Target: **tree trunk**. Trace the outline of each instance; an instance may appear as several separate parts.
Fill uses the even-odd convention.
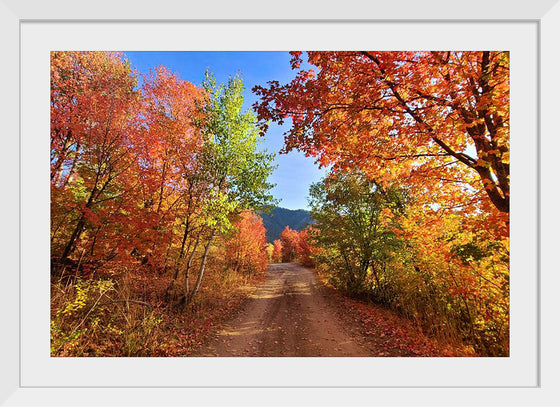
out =
[[[184,295],[183,299],[185,300],[188,298],[190,282],[189,283],[190,277],[190,270],[192,266],[192,262],[193,260],[200,241],[200,238],[202,231],[200,231],[197,236],[193,249],[189,256],[186,267],[185,272]]]
[[[201,231],[200,231],[197,236],[194,246],[191,251],[185,268],[185,280],[184,293],[182,299],[183,302],[188,295],[189,289],[189,280],[190,270],[194,256],[198,247]],[[168,286],[166,290],[166,298],[169,298],[170,293],[178,277],[180,269],[179,259],[175,266],[175,272],[172,280]],[[190,249],[190,245],[193,243],[189,243],[189,248],[187,249],[187,253]]]
[[[215,232],[214,228],[211,233],[208,241],[206,245],[202,261],[199,269],[199,273],[194,287],[193,289],[186,298],[185,305],[186,306],[190,304],[199,290],[205,269],[206,263],[208,257],[209,249],[213,239]]]
[[[186,241],[189,233],[189,226],[188,217],[187,220],[186,225],[182,241],[179,255],[177,258],[175,262],[175,271],[174,276],[172,281],[174,282],[178,277],[178,275],[180,267],[180,263],[184,255]],[[189,242],[189,248],[187,248],[187,252],[189,251],[191,242],[190,244]]]
[[[68,242],[60,259],[61,263],[65,262],[68,257],[74,249],[75,243],[78,241],[85,226],[85,213],[86,212],[82,211],[80,218]],[[85,207],[87,210],[91,207],[96,195],[98,192],[97,188],[94,186],[89,197]],[[97,186],[97,178],[96,180],[96,184]]]
[[[94,250],[97,238],[101,228],[99,225],[95,233],[90,250],[90,257],[93,257],[94,253]]]
[[[65,262],[74,249],[74,246],[76,242],[80,237],[85,225],[85,218],[84,214],[82,214],[70,238],[69,242],[68,242],[60,259],[61,263]]]

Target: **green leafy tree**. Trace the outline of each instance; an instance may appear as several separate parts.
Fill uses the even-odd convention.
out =
[[[402,191],[392,188],[384,188],[359,173],[337,173],[329,176],[321,182],[312,185],[310,189],[310,203],[313,218],[316,222],[314,226],[318,231],[315,235],[315,244],[321,249],[319,262],[332,265],[334,283],[349,293],[364,294],[372,289],[378,291],[382,289],[382,275],[385,270],[386,261],[398,244],[397,240],[391,226],[393,214],[402,210],[404,203],[404,195]]]
[[[243,80],[238,76],[230,78],[227,84],[218,85],[212,74],[207,72],[203,85],[207,96],[205,103],[200,106],[201,114],[197,124],[204,136],[204,146],[201,154],[198,178],[204,180],[201,184],[207,190],[201,203],[202,211],[202,223],[193,252],[202,243],[203,252],[197,278],[193,288],[189,289],[189,273],[187,269],[183,302],[189,304],[200,289],[211,245],[217,234],[227,233],[232,226],[230,221],[232,213],[238,213],[246,209],[262,210],[276,204],[269,192],[273,185],[267,181],[274,168],[273,163],[274,155],[258,148],[260,141],[256,118],[251,110],[243,111]]]

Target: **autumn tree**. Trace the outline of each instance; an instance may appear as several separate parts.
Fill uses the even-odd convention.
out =
[[[503,224],[507,223],[509,208],[509,54],[505,52],[308,52],[308,61],[317,69],[301,69],[290,83],[282,85],[273,80],[268,87],[257,86],[253,89],[262,99],[255,106],[265,129],[269,120],[280,123],[291,118],[292,126],[286,134],[285,152],[296,149],[316,158],[323,165],[333,165],[335,169],[358,168],[381,183],[398,182],[412,187],[419,196],[436,195],[442,204],[449,207],[468,206],[495,212],[496,220]],[[302,63],[302,52],[292,52],[292,69],[299,69]]]
[[[281,233],[280,238],[282,245],[282,262],[291,262],[296,261],[299,250],[299,238],[298,231],[292,229],[287,225]]]
[[[509,354],[509,238],[497,239],[490,228],[479,228],[487,222],[485,214],[466,217],[460,213],[452,213],[423,211],[413,203],[409,203],[403,215],[395,217],[394,224],[400,244],[388,259],[387,270],[382,301],[417,320],[427,331],[445,336],[458,336],[482,355],[504,356]]]
[[[200,158],[199,176],[203,178],[206,191],[204,200],[199,203],[203,211],[203,220],[194,245],[193,251],[202,243],[203,251],[194,287],[190,288],[188,283],[189,275],[186,273],[183,300],[187,305],[192,300],[198,291],[203,277],[210,247],[216,235],[226,233],[231,227],[230,214],[247,209],[260,209],[273,205],[274,201],[268,190],[273,186],[266,181],[273,170],[273,155],[259,149],[259,132],[256,125],[257,120],[251,110],[242,111],[243,99],[243,81],[237,76],[229,79],[227,85],[218,85],[212,75],[207,72],[203,87],[207,97],[200,109],[201,117],[197,125],[203,135],[204,143]]]
[[[137,80],[127,63],[123,62],[119,54],[99,52],[54,52],[52,56],[51,75],[51,194],[52,198],[51,235],[52,248],[58,257],[57,262],[65,263],[80,243],[83,256],[87,251],[94,252],[97,238],[102,236],[102,227],[107,224],[118,225],[124,214],[135,206],[129,206],[135,199],[124,199],[135,193],[140,179],[133,174],[139,172],[137,142],[139,135],[136,123],[140,99],[136,88]],[[119,245],[114,245],[109,256],[113,257],[119,253]],[[84,232],[88,232],[89,246],[85,248]]]
[[[273,245],[272,261],[278,263],[282,262],[282,258],[283,244],[281,239],[276,239],[278,240],[274,240]]]
[[[70,267],[96,263],[95,268],[119,260],[114,269],[128,270],[137,265],[150,265],[161,273],[172,270],[167,292],[171,294],[177,280],[182,276],[182,298],[185,303],[190,302],[200,287],[214,236],[226,234],[231,227],[230,219],[245,210],[254,208],[261,209],[273,202],[267,178],[273,170],[272,156],[260,148],[255,116],[249,111],[242,111],[243,83],[239,77],[232,78],[227,85],[218,85],[209,74],[202,90],[160,66],[142,78],[142,85],[138,87],[138,77],[121,54],[101,52],[56,52],[52,54],[51,113],[51,236],[54,271],[57,265],[71,262]],[[190,281],[194,267],[198,270],[194,284]]]
[[[205,204],[208,198],[209,184],[204,173],[204,163],[202,158],[204,151],[204,137],[199,125],[202,113],[200,107],[204,103],[205,97],[203,90],[190,83],[179,78],[163,67],[157,67],[144,77],[142,87],[144,102],[142,111],[144,140],[141,157],[145,174],[145,180],[142,186],[144,215],[151,217],[151,227],[140,229],[145,239],[154,242],[147,251],[154,256],[165,269],[171,270],[172,276],[167,287],[167,295],[169,299],[181,275],[183,293],[189,285],[192,268],[196,266],[199,246],[205,228],[206,214]]]
[[[284,153],[295,149],[315,158],[320,165],[329,166],[331,189],[339,179],[341,194],[327,193],[327,184],[312,192],[319,213],[331,215],[319,221],[332,227],[319,229],[317,244],[324,249],[315,258],[324,270],[342,270],[336,277],[351,283],[346,289],[359,290],[417,320],[427,329],[461,336],[483,354],[508,355],[509,264],[509,53],[489,51],[471,52],[307,52],[310,69],[304,67],[301,52],[292,52],[292,69],[299,71],[288,85],[272,80],[266,87],[258,86],[253,89],[262,99],[255,106],[264,130],[270,121],[281,123],[289,120],[291,126],[285,134]],[[361,183],[375,183],[374,191],[397,190],[406,194],[406,204],[402,212],[387,208],[371,212],[372,234],[363,239],[358,236],[348,237],[339,230],[358,230],[367,223],[351,222],[361,218],[349,215],[364,202],[363,197],[341,187],[358,174]],[[349,207],[340,213],[330,212],[338,199]],[[343,252],[349,253],[345,262]]]
[[[314,223],[311,243],[317,247],[313,259],[321,273],[336,287],[351,295],[358,295],[396,309],[401,313],[414,320],[428,332],[442,336],[459,337],[483,355],[503,355],[508,353],[508,317],[509,297],[508,274],[508,244],[494,238],[488,230],[477,230],[472,226],[480,223],[480,219],[465,218],[456,213],[440,217],[424,210],[400,188],[385,188],[357,172],[331,174],[321,182],[311,186],[310,201]]]
[[[317,249],[314,245],[314,241],[317,230],[313,227],[309,226],[298,232],[298,252],[297,256],[300,264],[307,267],[311,267],[315,265],[314,259]]]
[[[163,67],[157,67],[143,78],[142,95],[143,96],[141,157],[143,172],[143,182],[140,187],[143,203],[143,216],[149,219],[150,227],[139,228],[146,233],[141,238],[152,243],[147,249],[152,256],[157,249],[157,255],[153,256],[160,259],[164,264],[174,237],[174,228],[177,218],[183,219],[186,228],[175,264],[176,268],[185,255],[185,243],[190,233],[196,197],[192,174],[197,171],[197,156],[202,147],[203,141],[202,134],[194,123],[197,117],[196,103],[202,100],[202,92],[192,83],[182,80]]]
[[[268,263],[268,257],[266,241],[266,230],[262,222],[262,218],[252,211],[248,210],[243,210],[233,225],[233,229],[231,234],[226,237],[225,249],[226,251],[226,263],[231,270],[248,274],[260,273],[265,271]]]
[[[265,251],[267,256],[267,259],[268,263],[276,262],[274,260],[274,245],[271,243],[266,243],[265,247]]]
[[[219,86],[209,74],[202,89],[159,66],[142,76],[133,70],[122,54],[109,52],[52,52],[51,57],[51,279],[53,286],[51,301],[51,350],[53,355],[132,355],[149,354],[160,345],[163,330],[156,328],[170,315],[177,317],[175,307],[165,307],[173,303],[189,304],[200,290],[207,266],[217,273],[206,285],[213,294],[222,289],[225,281],[234,285],[244,284],[246,278],[224,272],[228,269],[249,275],[265,270],[273,247],[267,247],[262,219],[255,214],[274,202],[267,179],[273,169],[273,157],[261,148],[256,118],[252,112],[243,110],[243,83],[238,76]],[[159,348],[166,353],[177,346]]]

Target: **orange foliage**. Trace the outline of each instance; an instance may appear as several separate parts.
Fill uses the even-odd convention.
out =
[[[268,88],[258,86],[253,90],[261,96],[261,102],[255,105],[265,129],[269,120],[281,122],[289,118],[293,125],[286,135],[285,151],[297,149],[317,158],[320,165],[333,165],[334,171],[357,168],[384,185],[388,183],[406,185],[411,194],[447,208],[458,207],[474,212],[482,210],[489,213],[501,226],[500,235],[507,235],[509,204],[509,54],[505,52],[308,52],[309,62],[319,70],[300,70],[292,82],[282,86],[277,82],[270,82]],[[298,69],[301,63],[301,52],[293,52],[292,67]]]
[[[282,244],[282,262],[292,262],[296,260],[299,250],[299,235],[297,231],[292,229],[287,225],[282,232],[280,236]]]
[[[290,83],[269,82],[268,87],[257,86],[253,89],[262,99],[255,105],[264,131],[270,121],[280,123],[290,119],[291,126],[285,135],[284,153],[295,149],[315,158],[320,165],[332,167],[330,176],[359,172],[379,187],[400,189],[406,199],[401,213],[384,207],[374,219],[385,242],[362,241],[377,257],[375,264],[365,266],[366,290],[372,298],[400,310],[429,329],[450,335],[453,331],[484,355],[508,355],[509,348],[509,53],[493,51],[443,52],[332,52],[307,52],[310,69],[302,69],[302,52],[292,52],[292,69],[299,71]],[[322,268],[341,281],[349,275],[347,265],[355,260],[351,255],[357,244],[352,237],[320,247],[320,256],[312,256]],[[331,214],[329,228],[343,224],[344,214]],[[285,240],[289,247],[285,252],[291,257],[294,238],[288,233]],[[329,236],[336,240],[337,232],[329,229]],[[356,222],[360,222],[361,214],[355,213]],[[337,197],[326,196],[327,202]]]
[[[268,259],[266,247],[266,230],[262,222],[262,218],[252,211],[246,210],[241,213],[239,219],[233,223],[235,231],[232,237],[228,238],[225,244],[226,263],[232,270],[247,273],[260,273],[265,272],[268,265]]]
[[[311,227],[307,227],[298,233],[299,242],[298,247],[298,260],[303,266],[312,267],[314,264],[312,257],[316,250],[311,244],[310,240],[311,236]]]
[[[282,258],[283,244],[281,240],[277,239],[278,240],[274,240],[273,245],[272,262],[274,262],[278,263],[282,262]]]
[[[136,76],[118,54],[99,52],[54,52],[52,56],[51,105],[51,235],[53,260],[62,264],[77,257],[83,262],[101,261],[107,265],[107,260],[118,261],[121,266],[156,259],[159,267],[164,265],[165,256],[172,239],[175,219],[182,207],[181,192],[186,188],[184,174],[192,165],[195,150],[200,148],[202,140],[192,121],[194,101],[202,95],[195,86],[179,79],[162,68],[158,68],[151,76],[144,78],[143,88],[138,91]]]
[[[300,231],[293,230],[287,225],[281,234],[281,241],[274,241],[275,249],[279,254],[281,251],[281,257],[282,261],[287,262],[297,261],[305,266],[311,267],[314,263],[312,259],[312,255],[314,250],[310,243],[310,232],[311,228],[307,228]]]
[[[162,330],[153,335],[159,323],[174,325],[169,319],[178,310],[165,307],[178,299],[185,309],[198,310],[201,303],[220,303],[221,311],[228,309],[236,288],[260,277],[251,275],[265,271],[268,262],[263,221],[248,208],[260,208],[271,199],[266,180],[272,170],[272,155],[257,149],[257,131],[252,113],[243,111],[242,79],[237,76],[221,87],[208,75],[203,89],[183,80],[163,67],[158,67],[141,78],[119,52],[52,52],[51,57],[51,274],[55,295],[51,299],[52,355],[92,354],[133,355],[162,352]],[[101,332],[108,347],[119,345],[119,349],[90,349],[90,340],[99,341]],[[215,298],[194,300],[195,294],[209,290]],[[223,273],[228,268],[247,274]],[[211,277],[203,280],[207,269]],[[229,232],[232,240],[224,240]]]

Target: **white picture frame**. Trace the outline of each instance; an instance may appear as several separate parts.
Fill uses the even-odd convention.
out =
[[[555,39],[560,38],[560,6],[557,0],[545,0],[528,3],[521,1],[490,1],[475,0],[462,4],[434,0],[420,1],[406,0],[394,5],[353,1],[345,2],[344,7],[329,6],[326,2],[283,2],[282,6],[264,7],[258,1],[215,2],[211,5],[195,4],[174,5],[166,0],[160,1],[156,6],[146,1],[99,2],[81,4],[58,1],[51,2],[0,0],[0,27],[4,41],[2,72],[4,96],[1,100],[4,129],[2,141],[4,156],[1,161],[4,189],[2,204],[4,219],[1,246],[4,254],[0,306],[2,317],[0,343],[0,403],[17,406],[36,405],[97,405],[106,404],[159,405],[165,401],[226,404],[241,403],[245,405],[284,404],[290,400],[303,403],[351,405],[359,401],[372,403],[450,405],[501,405],[507,403],[514,405],[552,405],[560,399],[559,382],[556,366],[559,361],[556,340],[558,335],[555,294],[560,282],[555,265],[555,233],[559,226],[555,199],[557,182],[556,153],[560,147],[555,131],[555,98],[560,92],[557,69],[559,63],[555,48]],[[313,21],[321,20],[334,22],[345,19],[347,23],[369,21],[426,23],[445,21],[449,23],[503,21],[531,22],[537,24],[540,92],[538,156],[531,159],[539,166],[537,184],[538,213],[533,215],[543,221],[538,228],[539,259],[536,264],[540,305],[538,311],[537,377],[534,386],[459,387],[425,386],[420,385],[348,388],[330,384],[328,388],[311,385],[304,388],[294,385],[270,388],[254,387],[249,383],[239,386],[212,386],[211,382],[194,387],[121,386],[77,387],[35,384],[31,386],[22,385],[21,362],[21,291],[21,255],[30,256],[29,247],[22,251],[20,230],[22,210],[21,193],[21,162],[26,153],[19,138],[21,121],[20,97],[22,85],[16,78],[20,78],[21,67],[21,26],[27,22],[50,24],[72,21],[78,26],[102,21],[143,22],[157,21],[166,23],[219,21],[232,25],[258,19],[266,24],[277,24],[295,19],[309,25],[312,36]],[[27,308],[33,296],[25,295]],[[48,310],[38,308],[37,312],[44,315]],[[266,361],[261,367],[266,375]],[[77,363],[75,375],[81,374]],[[137,366],[142,369],[143,362],[139,360]]]

